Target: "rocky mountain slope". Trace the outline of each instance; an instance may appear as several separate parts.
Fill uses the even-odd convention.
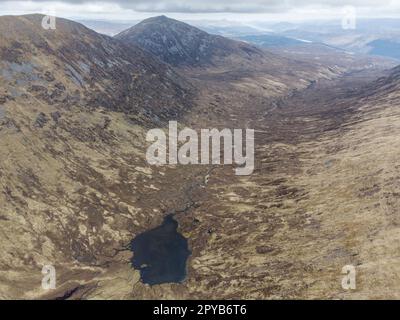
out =
[[[41,269],[44,264],[54,264],[57,270],[59,287],[51,297],[63,296],[71,287],[80,286],[79,282],[102,272],[101,266],[130,239],[137,225],[142,225],[149,217],[132,204],[141,199],[140,193],[151,187],[144,182],[152,170],[144,165],[146,127],[163,126],[168,119],[176,119],[190,108],[195,91],[192,85],[165,64],[134,46],[127,47],[115,39],[98,34],[72,21],[57,19],[56,30],[45,30],[41,27],[42,15],[31,15],[15,17],[0,16],[0,227],[2,256],[0,260],[0,298],[22,298],[37,297],[47,293],[41,287]]]
[[[263,90],[266,95],[272,95],[296,87],[300,88],[310,84],[309,79],[332,79],[343,73],[356,70],[389,68],[395,65],[392,61],[369,57],[355,56],[338,50],[330,49],[326,46],[308,44],[304,47],[300,45],[280,47],[271,47],[265,50],[247,42],[229,39],[222,36],[209,34],[193,26],[164,16],[147,19],[115,36],[115,37],[127,45],[135,45],[153,54],[163,61],[169,64],[182,74],[191,79],[210,84],[214,81],[236,82],[238,86],[245,86],[250,90]]]
[[[146,111],[154,116],[166,119],[189,106],[188,99],[192,89],[188,83],[167,66],[135,46],[126,47],[118,41],[106,36],[101,35],[79,24],[62,19],[57,19],[57,30],[44,30],[41,26],[42,16],[38,15],[17,17],[0,17],[0,43],[1,75],[3,80],[2,99],[7,100],[27,95],[32,96],[50,104],[62,103],[63,107],[79,103],[82,107],[104,109],[129,113],[140,113]]]
[[[232,55],[236,55],[246,59],[250,59],[263,56],[262,51],[255,47],[244,43],[231,40],[221,36],[211,35],[199,29],[185,23],[162,16],[147,19],[127,30],[120,33],[115,37],[126,43],[137,45],[147,50],[157,56],[163,61],[175,66],[201,66],[214,65],[216,61]]]

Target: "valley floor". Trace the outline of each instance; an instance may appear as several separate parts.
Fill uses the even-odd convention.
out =
[[[134,288],[134,298],[194,298],[255,299],[321,298],[344,299],[371,298],[400,298],[400,258],[398,254],[400,243],[398,209],[400,196],[398,192],[400,177],[398,173],[400,112],[396,106],[397,92],[384,99],[367,95],[371,92],[359,90],[377,75],[366,72],[348,74],[338,79],[329,81],[322,80],[306,89],[292,91],[281,97],[265,97],[232,90],[216,90],[204,96],[216,98],[209,106],[219,108],[222,116],[214,120],[211,110],[205,107],[198,122],[199,114],[197,110],[185,120],[189,123],[210,123],[220,128],[253,128],[256,132],[256,170],[251,176],[236,177],[230,167],[216,167],[211,173],[207,183],[203,184],[206,168],[189,169],[195,177],[182,182],[180,177],[188,176],[188,168],[172,168],[165,176],[165,184],[185,186],[181,202],[171,201],[167,211],[185,207],[185,203],[195,202],[194,208],[178,215],[181,232],[188,238],[192,252],[187,280],[183,284],[147,287],[137,282]],[[345,291],[342,287],[342,268],[349,264],[356,268],[356,290]],[[165,199],[165,186],[158,199]]]

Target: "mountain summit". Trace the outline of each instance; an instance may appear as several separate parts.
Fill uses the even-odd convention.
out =
[[[27,92],[37,98],[52,104],[60,103],[64,106],[69,103],[77,106],[79,102],[83,107],[100,108],[132,114],[152,112],[152,117],[167,118],[172,115],[176,116],[178,110],[185,109],[188,103],[186,98],[191,90],[190,85],[181,77],[176,74],[171,68],[137,46],[132,45],[128,47],[114,38],[99,34],[78,23],[57,17],[57,30],[45,30],[41,27],[42,15],[27,15],[23,16],[8,16],[0,17],[0,82],[2,89],[13,93],[8,93],[10,99]],[[0,92],[0,98],[5,95]]]
[[[211,65],[215,63],[214,59],[226,57],[232,55],[237,55],[248,58],[254,55],[259,57],[263,56],[263,52],[257,48],[248,44],[228,39],[221,36],[212,35],[188,24],[164,16],[160,16],[147,19],[129,29],[122,32],[115,37],[129,44],[137,45],[155,55],[163,61],[174,66],[196,66]]]

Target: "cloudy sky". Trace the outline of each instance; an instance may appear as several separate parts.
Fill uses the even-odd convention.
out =
[[[332,19],[340,18],[343,14],[345,6],[355,6],[358,17],[400,17],[400,0],[394,0],[270,0],[112,0],[103,0],[99,1],[87,0],[50,0],[46,1],[38,0],[14,0],[10,1],[0,0],[0,15],[8,14],[41,13],[49,13],[54,12],[58,16],[76,19],[98,19],[127,21],[132,20],[137,20],[160,14],[165,14],[171,17],[184,20],[219,20],[223,19],[237,21],[260,21],[265,19],[287,21],[293,20]]]

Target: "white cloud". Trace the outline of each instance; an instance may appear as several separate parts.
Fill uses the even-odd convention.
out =
[[[400,16],[400,1],[396,0],[295,0],[204,0],[105,0],[98,1],[82,0],[49,0],[45,1],[39,0],[26,1],[22,0],[7,1],[0,0],[1,4],[0,14],[20,14],[37,12],[44,13],[54,10],[59,16],[70,18],[89,18],[104,19],[137,20],[160,14],[165,14],[178,19],[205,19],[214,20],[225,19],[243,21],[268,20],[282,20],[326,18],[336,18],[342,16],[342,7],[350,5],[355,6],[359,15],[363,17],[387,17]]]

